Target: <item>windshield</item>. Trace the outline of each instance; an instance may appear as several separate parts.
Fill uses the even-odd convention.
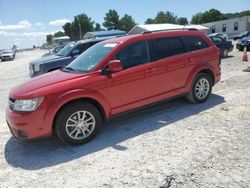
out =
[[[97,44],[91,47],[87,50],[84,52],[77,58],[66,67],[67,70],[71,70],[83,72],[88,72],[92,70],[110,51],[118,44],[116,43],[107,43],[105,44],[101,43],[97,43]]]
[[[75,46],[75,42],[72,42],[70,43],[63,48],[57,53],[56,54],[56,55],[63,56],[67,56],[71,49]]]
[[[7,54],[12,53],[12,51],[3,51],[2,54]]]

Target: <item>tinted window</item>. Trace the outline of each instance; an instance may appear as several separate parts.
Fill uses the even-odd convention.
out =
[[[187,36],[189,37],[182,37],[182,39],[184,42],[185,46],[188,51],[192,51],[199,50],[205,48],[209,47],[208,46],[208,45],[204,40],[199,37],[191,36]]]
[[[148,45],[146,41],[141,41],[129,45],[122,50],[116,55],[114,59],[120,60],[122,64],[124,69],[128,68],[142,64],[147,63],[150,61],[148,50]]]
[[[214,24],[212,27],[212,33],[215,33],[216,28]]]
[[[72,43],[67,44],[64,48],[57,53],[57,55],[62,56],[67,56],[71,50],[72,50],[75,45],[75,42],[70,42]]]
[[[214,36],[216,37],[211,37],[212,41],[215,42],[222,42],[224,40],[222,38],[218,37]]]
[[[168,57],[175,55],[181,54],[181,53],[185,52],[185,50],[182,41],[178,38],[157,38],[159,39],[154,39],[154,44],[158,55],[158,59],[160,59]]]
[[[237,31],[238,29],[238,22],[234,22],[234,31]]]
[[[223,24],[222,28],[222,32],[226,32],[226,24]]]

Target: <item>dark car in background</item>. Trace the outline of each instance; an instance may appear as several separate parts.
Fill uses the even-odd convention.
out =
[[[243,51],[245,47],[247,51],[250,51],[250,36],[249,36],[241,39],[240,39],[236,45],[236,47],[239,51]]]
[[[33,77],[41,75],[45,73],[53,71],[61,68],[67,65],[83,52],[95,44],[106,39],[107,38],[102,38],[98,39],[89,39],[76,42],[72,42],[67,45],[57,53],[50,55],[34,61],[30,62],[29,66],[30,72],[30,77]]]
[[[228,35],[225,33],[214,33],[207,35],[210,37],[216,37],[214,36],[220,37],[226,40],[228,40]]]
[[[250,31],[244,31],[246,32],[242,32],[238,34],[233,36],[233,40],[237,40],[242,38],[250,36]]]
[[[232,41],[226,40],[224,38],[217,36],[209,36],[209,37],[215,44],[220,50],[221,54],[221,57],[227,57],[229,52],[231,52],[232,51],[234,46],[233,47]]]

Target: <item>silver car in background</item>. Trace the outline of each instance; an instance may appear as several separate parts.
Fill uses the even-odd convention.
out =
[[[1,51],[0,54],[0,58],[2,61],[9,60],[14,60],[15,59],[15,55],[13,51],[11,50],[3,50],[5,51]]]

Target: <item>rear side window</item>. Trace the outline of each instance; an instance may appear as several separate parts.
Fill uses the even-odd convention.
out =
[[[99,41],[95,41],[93,42],[89,42],[80,44],[73,50],[75,50],[79,53],[76,54],[81,54],[82,53],[92,46],[98,42]]]
[[[186,52],[185,51],[182,41],[177,37],[169,38],[158,38],[153,40],[153,41],[156,51],[158,59],[161,59],[176,55]]]
[[[80,44],[79,47],[80,53],[81,53],[87,50],[90,46],[88,43],[82,43],[84,44]]]
[[[139,41],[141,42],[136,42],[127,46],[116,55],[114,59],[120,60],[122,64],[124,69],[125,69],[150,62],[149,51],[148,47],[148,43],[145,41]]]
[[[182,37],[182,39],[184,43],[187,50],[188,51],[193,51],[203,49],[208,47],[208,45],[202,38],[194,36],[189,36],[185,37]]]
[[[214,36],[216,37],[211,37],[211,40],[214,42],[222,42],[224,40],[222,38],[218,37]]]

